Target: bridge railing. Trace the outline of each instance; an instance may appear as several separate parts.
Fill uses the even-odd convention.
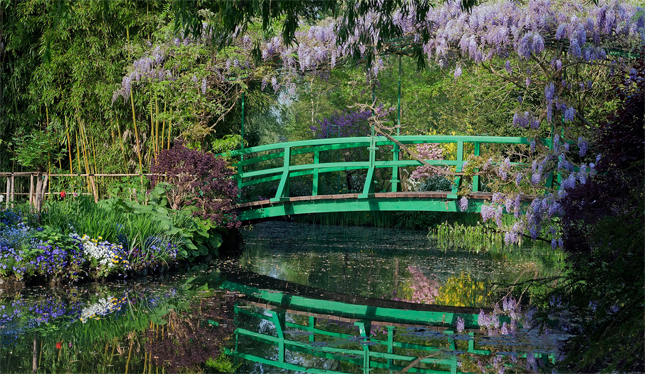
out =
[[[317,196],[320,191],[320,174],[352,170],[366,169],[367,173],[363,191],[359,194],[359,198],[366,198],[374,192],[374,184],[375,170],[379,168],[392,168],[392,192],[398,192],[398,167],[416,167],[424,165],[417,160],[399,160],[399,148],[397,144],[383,136],[374,137],[355,137],[320,139],[279,143],[242,149],[231,152],[229,156],[239,159],[234,165],[237,169],[236,177],[240,188],[266,182],[279,181],[276,193],[271,202],[278,202],[289,198],[289,182],[291,178],[312,175],[312,195]],[[465,160],[465,149],[470,148],[475,156],[480,156],[484,144],[530,144],[532,139],[523,137],[459,136],[427,135],[407,135],[393,137],[402,144],[409,145],[429,143],[452,143],[457,145],[456,159],[447,160],[424,160],[431,165],[453,167],[455,172],[462,172]],[[357,160],[342,162],[322,162],[321,157],[322,152],[336,150],[368,147],[368,160]],[[392,157],[387,159],[377,159],[377,151],[384,146],[392,147]],[[456,176],[448,198],[456,199],[462,177]],[[302,164],[295,162],[295,157],[311,153],[311,163]],[[481,190],[479,176],[474,176],[472,190],[476,192]],[[542,139],[542,144],[551,147],[551,139]],[[275,166],[275,162],[282,160],[281,166]],[[268,163],[272,165],[265,168],[261,165]],[[465,146],[472,143],[472,147]]]

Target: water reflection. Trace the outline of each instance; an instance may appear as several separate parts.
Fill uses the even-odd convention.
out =
[[[326,370],[345,373],[401,371],[409,366],[409,372],[462,372],[522,370],[528,365],[547,365],[556,357],[558,341],[566,336],[553,334],[547,339],[525,329],[520,317],[513,317],[506,306],[480,314],[480,307],[490,306],[494,296],[494,283],[559,272],[554,256],[524,253],[470,254],[466,251],[447,253],[430,249],[424,233],[362,228],[331,228],[268,222],[245,234],[247,244],[244,256],[208,266],[199,266],[186,273],[103,285],[91,284],[65,289],[34,288],[0,296],[0,372],[67,372],[78,373],[253,372],[282,372]]]
[[[246,249],[239,262],[242,269],[295,283],[313,286],[335,292],[367,297],[410,301],[418,303],[478,307],[490,306],[494,302],[492,286],[496,284],[519,282],[535,277],[555,275],[561,271],[561,254],[551,251],[524,251],[485,253],[476,253],[466,250],[445,252],[435,248],[424,232],[394,229],[383,229],[359,227],[317,226],[298,223],[266,222],[245,233]]]

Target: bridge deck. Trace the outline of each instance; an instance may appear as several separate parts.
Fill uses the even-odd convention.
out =
[[[375,193],[364,197],[357,193],[326,195],[286,197],[277,201],[270,199],[239,204],[236,207],[238,211],[238,218],[242,221],[251,221],[283,216],[303,214],[337,212],[370,211],[425,211],[460,212],[459,201],[449,197],[450,191],[435,191],[431,192],[397,192]],[[483,203],[492,199],[492,193],[484,192],[473,192],[469,197],[469,203],[466,212],[478,213]],[[522,200],[529,201],[534,197],[526,195]]]

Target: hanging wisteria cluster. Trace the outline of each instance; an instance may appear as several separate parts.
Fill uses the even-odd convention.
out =
[[[621,59],[609,56],[611,47],[625,50],[645,44],[645,12],[643,8],[616,1],[600,1],[596,4],[568,0],[564,1],[533,0],[526,3],[504,1],[479,5],[467,12],[462,9],[460,2],[447,2],[428,11],[423,22],[418,22],[414,8],[405,17],[400,11],[393,14],[394,23],[402,30],[404,43],[380,40],[380,30],[374,26],[376,16],[369,14],[355,23],[354,31],[342,42],[338,42],[338,21],[329,19],[295,33],[295,44],[287,45],[278,36],[262,41],[255,35],[237,35],[235,43],[239,54],[213,63],[209,76],[221,80],[255,70],[256,66],[249,57],[255,43],[260,42],[262,65],[281,69],[267,69],[254,79],[262,79],[262,89],[270,86],[276,93],[285,87],[290,94],[295,94],[295,78],[304,73],[315,73],[334,68],[356,58],[356,49],[362,54],[371,49],[375,57],[388,52],[403,53],[396,45],[422,43],[427,60],[447,68],[454,66],[454,76],[456,80],[463,74],[462,59],[481,65],[500,78],[517,86],[541,93],[541,109],[517,110],[513,117],[513,124],[535,136],[539,131],[548,132],[551,126],[559,127],[568,136],[579,136],[572,126],[578,121],[586,121],[572,96],[594,90],[596,86],[592,80],[567,77],[566,70],[578,66],[602,66],[612,71],[636,76]],[[576,183],[584,184],[594,173],[594,164],[574,165],[570,143],[559,139],[556,134],[552,148],[538,155],[535,139],[529,147],[533,158],[530,169],[512,166],[510,160],[497,161],[489,160],[482,169],[490,171],[504,183],[514,183],[518,190],[525,188],[534,191],[544,186],[550,172],[557,171],[562,178],[557,189],[533,201],[524,212],[519,201],[528,197],[519,193],[497,193],[490,204],[482,207],[482,218],[494,220],[506,232],[507,243],[516,243],[522,235],[540,236],[543,224],[562,212],[558,202]],[[173,73],[162,69],[164,61],[172,49],[208,42],[204,39],[175,40],[153,48],[142,58],[136,61],[115,95],[127,96],[133,81],[172,79]],[[376,57],[366,69],[368,81],[376,80],[384,67],[383,59]],[[519,218],[523,213],[525,218],[510,227],[502,227],[501,218],[505,211]],[[196,89],[205,94],[210,80],[194,76],[193,81]],[[588,149],[588,142],[582,138],[578,140],[576,153],[583,157]],[[553,247],[561,243],[556,228],[549,228]],[[460,201],[461,210],[468,209],[467,198]],[[427,32],[431,37],[424,43],[419,36]],[[372,40],[360,38],[367,30]],[[524,100],[521,96],[518,100],[521,106]]]
[[[417,43],[422,28],[433,36],[423,47],[428,59],[447,67],[450,60],[459,56],[468,58],[477,63],[489,61],[497,57],[504,58],[513,54],[525,60],[535,56],[545,57],[545,51],[550,44],[561,42],[570,52],[568,56],[569,60],[577,59],[589,63],[607,58],[606,46],[630,47],[645,42],[645,19],[640,8],[614,1],[610,3],[602,2],[597,5],[586,5],[573,1],[560,2],[542,1],[531,1],[526,4],[509,1],[485,4],[473,8],[471,12],[461,10],[461,3],[452,1],[432,9],[426,15],[426,23],[416,24],[414,10],[405,18],[399,11],[393,15],[395,24],[400,27],[404,35]],[[296,33],[297,46],[286,46],[280,38],[275,37],[262,45],[262,57],[264,61],[279,60],[285,69],[286,75],[335,67],[352,56],[354,44],[362,53],[368,48],[375,48],[379,39],[379,30],[373,26],[373,16],[369,15],[356,22],[354,33],[342,44],[335,44],[337,24],[332,21]],[[376,77],[383,67],[383,59],[376,59],[368,70],[371,77]],[[557,72],[563,68],[563,59],[549,61]],[[373,39],[367,43],[358,36],[368,30]],[[509,75],[514,74],[510,61],[506,61],[504,68]],[[461,67],[458,63],[455,72],[455,78],[461,76]],[[385,51],[391,50],[391,46],[386,43]],[[374,51],[376,56],[383,51]],[[526,83],[532,82],[530,76]]]

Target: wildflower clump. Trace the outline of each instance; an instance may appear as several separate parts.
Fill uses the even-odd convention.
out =
[[[84,235],[80,238],[77,234],[73,233],[69,236],[82,244],[83,252],[89,259],[91,263],[91,268],[95,269],[99,275],[105,276],[116,271],[129,271],[131,267],[122,245],[118,244],[113,244],[107,241],[98,241],[102,239],[101,235],[97,239],[93,239],[88,235]]]
[[[127,301],[127,297],[124,296],[121,298],[112,297],[99,299],[98,302],[93,304],[86,308],[83,308],[80,318],[81,322],[86,323],[88,320],[93,319],[99,320],[101,316],[105,316],[114,312],[121,310]]]

